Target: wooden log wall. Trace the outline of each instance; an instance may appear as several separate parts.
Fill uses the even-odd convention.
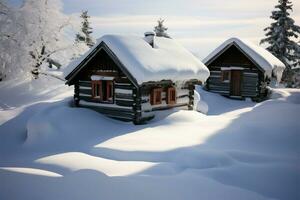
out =
[[[247,71],[243,72],[242,91],[242,96],[247,97],[255,97],[259,95],[259,82],[258,73],[254,72],[245,72]]]
[[[213,92],[219,93],[223,95],[230,95],[230,82],[223,82],[221,79],[221,70],[214,69],[213,71],[210,71],[210,76],[207,82],[208,83],[207,86],[210,91]]]
[[[134,104],[133,93],[134,86],[128,82],[120,81],[119,82],[117,78],[114,83],[114,88],[115,92],[114,97],[114,103],[109,103],[101,102],[92,98],[92,90],[91,81],[83,81],[79,80],[78,83],[79,92],[78,94],[79,102],[79,106],[88,107],[93,109],[110,117],[119,119],[127,121],[132,121],[135,117],[135,113],[133,109]]]
[[[245,66],[244,65],[244,69],[242,71],[241,96],[244,97],[256,97],[260,95],[260,89],[262,78],[262,73],[256,69]],[[210,76],[207,82],[206,86],[209,91],[221,94],[226,96],[230,96],[230,92],[231,88],[230,81],[222,81],[221,78],[222,73],[221,71],[221,67],[212,67],[210,72]]]
[[[188,87],[178,86],[174,84],[171,82],[167,83],[165,83],[154,85],[156,86],[150,85],[144,85],[141,89],[141,114],[142,118],[149,118],[154,117],[154,112],[152,111],[167,109],[173,107],[184,106],[188,106],[190,103],[190,98],[189,98],[191,94],[189,89]],[[161,96],[162,94],[162,103],[157,105],[151,105],[150,102],[150,98],[151,90],[156,87],[162,87],[163,89]],[[168,87],[170,87],[173,86],[176,88],[176,104],[170,105],[166,103],[167,94],[166,92]]]

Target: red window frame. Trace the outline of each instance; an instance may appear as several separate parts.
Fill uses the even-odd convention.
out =
[[[99,101],[109,103],[113,103],[113,81],[109,80],[99,80],[95,81],[92,81],[92,98]],[[105,87],[107,88],[104,88]]]
[[[167,88],[167,104],[174,105],[172,104],[176,104],[176,88],[174,87],[171,87]]]
[[[156,88],[152,89],[150,97],[150,104],[153,105],[158,105],[162,103],[162,88]]]
[[[99,81],[92,81],[92,98],[95,99],[102,100],[103,95],[102,94],[102,82],[101,80]]]
[[[113,101],[113,82],[111,81],[106,81],[106,97],[105,101]]]

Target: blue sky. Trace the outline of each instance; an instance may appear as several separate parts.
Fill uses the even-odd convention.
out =
[[[169,28],[168,33],[190,50],[199,55],[200,59],[204,57],[220,43],[229,37],[236,36],[248,39],[258,44],[263,35],[263,28],[269,25],[271,21],[269,17],[277,0],[201,0],[153,0],[149,1],[133,0],[63,0],[64,6],[64,13],[79,15],[81,10],[88,10],[91,17],[92,26],[94,29],[93,37],[97,38],[104,34],[114,33],[123,34],[133,34],[142,35],[146,31],[153,30],[157,19],[161,18],[165,18],[165,25]],[[293,0],[294,6],[294,11],[292,15],[298,25],[300,25],[300,1]],[[18,2],[21,0],[10,0],[13,2]]]

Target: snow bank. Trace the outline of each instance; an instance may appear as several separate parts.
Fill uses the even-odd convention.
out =
[[[271,78],[273,73],[273,76],[277,77],[278,80],[281,80],[281,78],[285,65],[277,58],[269,52],[263,48],[252,43],[246,40],[234,37],[229,39],[224,42],[212,52],[205,58],[204,57],[203,62],[207,64],[214,57],[225,48],[229,45],[234,44],[235,44],[240,48],[249,56],[261,67],[262,67],[265,72],[265,76],[269,77]]]
[[[181,80],[198,79],[205,82],[209,75],[209,72],[205,65],[191,53],[179,44],[173,39],[158,37],[154,37],[154,49],[141,37],[135,36],[105,35],[98,40],[96,45],[80,58],[70,64],[65,71],[65,76],[71,73],[87,56],[93,52],[102,41],[109,47],[139,84],[150,81],[159,81],[168,79],[173,80]]]
[[[204,114],[207,114],[208,112],[208,108],[209,110],[207,103],[205,101],[201,100],[201,97],[198,91],[196,89],[194,92],[194,110],[195,110]]]
[[[14,108],[41,101],[47,101],[47,100],[51,101],[68,97],[72,95],[73,91],[72,87],[65,86],[63,81],[56,78],[50,76],[40,75],[39,79],[32,80],[31,78],[23,79],[14,79],[6,81],[0,82],[0,89],[1,93],[0,98],[0,110],[5,110]]]

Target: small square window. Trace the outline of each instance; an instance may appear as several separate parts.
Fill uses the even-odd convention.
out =
[[[113,103],[113,81],[107,80],[100,80],[98,81],[92,81],[92,98],[95,99],[96,99],[102,102]]]
[[[221,76],[221,81],[225,82],[229,82],[230,78],[230,70],[223,70]]]

